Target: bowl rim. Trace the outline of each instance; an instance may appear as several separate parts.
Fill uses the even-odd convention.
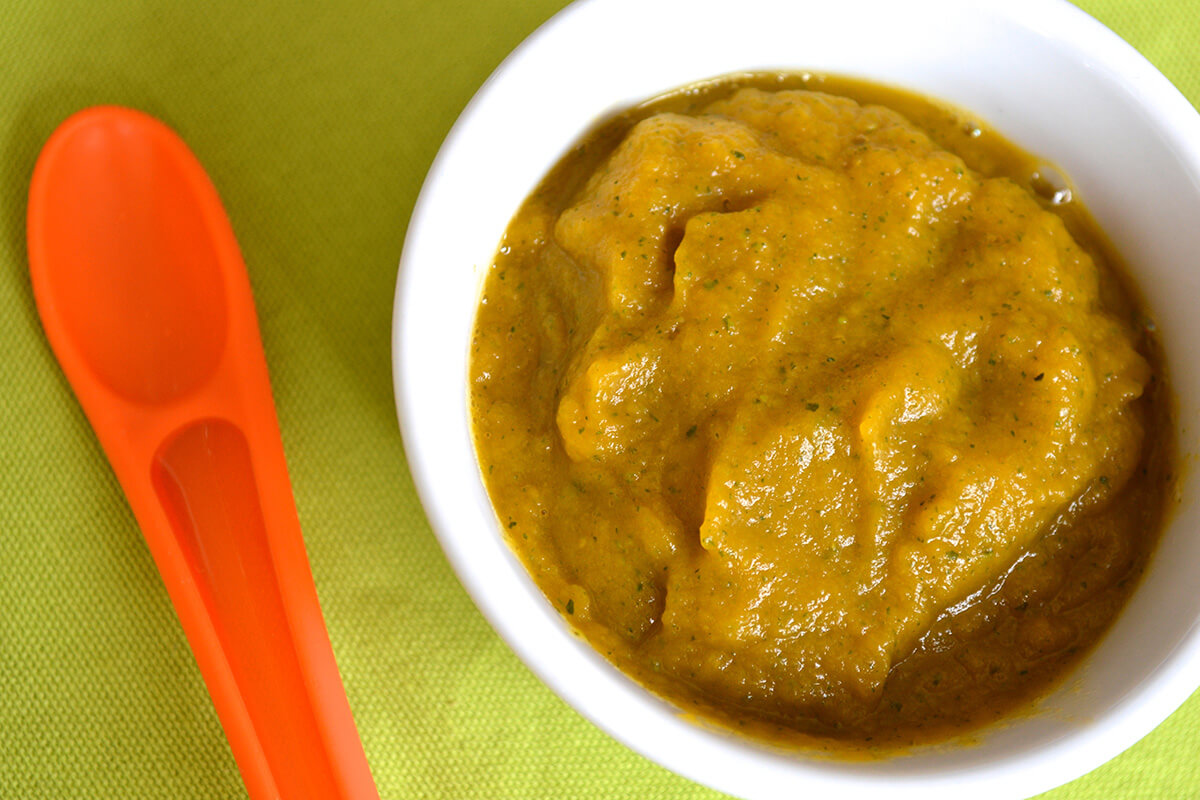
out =
[[[753,781],[751,796],[764,796],[763,786],[804,785],[808,790],[875,791],[885,786],[899,797],[946,797],[971,790],[978,798],[1035,794],[1073,780],[1119,754],[1147,734],[1192,695],[1200,665],[1200,620],[1196,620],[1184,640],[1156,669],[1099,720],[1053,743],[1035,757],[1015,756],[987,766],[943,774],[845,773],[841,761],[803,760],[684,718],[679,711],[622,674],[573,633],[532,583],[520,562],[509,551],[510,559],[537,596],[536,624],[557,627],[561,644],[608,676],[607,707],[597,703],[590,687],[555,670],[526,636],[523,625],[496,607],[473,562],[478,556],[464,541],[448,533],[450,524],[429,466],[435,462],[414,400],[416,392],[406,391],[404,351],[420,338],[420,332],[406,330],[404,308],[420,302],[413,292],[414,242],[424,227],[430,189],[438,183],[466,131],[473,126],[484,101],[527,55],[598,5],[617,5],[628,0],[576,0],[541,25],[502,61],[467,104],[443,142],[427,174],[410,219],[397,277],[392,334],[393,379],[399,423],[414,485],[431,526],[456,575],[490,625],[538,678],[575,710],[618,741],[646,757],[700,783],[734,794],[747,791],[746,774],[726,774],[731,762],[719,756],[722,751],[735,751],[735,760],[762,771]],[[1184,96],[1142,55],[1104,25],[1066,0],[974,0],[973,4],[1040,33],[1107,69],[1167,139],[1171,148],[1200,175],[1200,116]],[[664,753],[662,739],[681,736],[694,750],[676,746]],[[617,724],[618,714],[636,711],[641,727]],[[957,0],[926,0],[927,6],[951,3]],[[1011,774],[1015,762],[1023,768],[1018,776]],[[499,525],[493,522],[494,533],[503,540]]]

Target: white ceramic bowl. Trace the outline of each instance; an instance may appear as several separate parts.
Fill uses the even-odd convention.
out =
[[[842,0],[587,0],[570,7],[538,30],[498,68],[459,118],[430,170],[408,230],[397,288],[393,355],[397,403],[408,459],[427,515],[460,579],[496,630],[545,683],[597,725],[638,752],[694,780],[742,797],[866,797],[885,787],[892,798],[1020,798],[1051,788],[1089,771],[1137,741],[1187,698],[1200,679],[1200,473],[1189,469],[1181,485],[1181,502],[1142,584],[1112,629],[1074,677],[1042,703],[1041,711],[988,730],[974,746],[935,748],[875,763],[844,763],[779,752],[687,721],[672,707],[626,678],[570,631],[506,546],[484,490],[469,435],[467,388],[469,334],[483,277],[509,219],[542,175],[599,116],[678,86],[730,72],[763,69],[813,70],[855,76],[913,89],[970,110],[1014,141],[1060,166],[1131,265],[1162,331],[1178,401],[1185,466],[1200,449],[1195,422],[1200,401],[1200,312],[1200,116],[1156,70],[1121,39],[1063,0]]]

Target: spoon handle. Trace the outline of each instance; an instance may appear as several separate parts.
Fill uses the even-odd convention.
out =
[[[298,522],[281,466],[270,451],[254,452],[240,429],[224,419],[208,419],[189,424],[172,436],[156,454],[151,472],[155,503],[146,493],[135,512],[147,536],[170,543],[165,557],[174,562],[162,575],[175,574],[179,587],[172,593],[191,640],[252,797],[313,798],[362,798],[376,795],[364,762],[329,646],[311,580],[305,581],[307,566]],[[168,528],[158,536],[151,531],[158,527]],[[184,610],[194,603],[196,614]],[[331,752],[341,744],[345,753]],[[275,500],[262,496],[274,491]]]

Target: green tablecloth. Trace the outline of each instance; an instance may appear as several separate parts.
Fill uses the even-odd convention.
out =
[[[507,52],[562,5],[562,0],[498,3],[485,0],[377,0],[305,4],[129,0],[89,3],[0,0],[0,798],[236,798],[245,792],[198,672],[145,546],[95,440],[41,334],[28,283],[23,232],[26,190],[37,152],[56,124],[76,109],[99,103],[124,103],[157,115],[179,130],[206,166],[225,201],[250,269],[301,521],[333,644],[371,766],[383,798],[708,798],[717,796],[644,760],[600,733],[539,684],[489,629],[449,570],[419,508],[405,464],[391,396],[389,334],[393,286],[405,225],[426,169],[460,109]],[[1200,695],[1116,761],[1047,796],[1059,800],[1200,797]],[[1141,49],[1196,103],[1200,100],[1200,0],[1084,0],[1081,4]]]

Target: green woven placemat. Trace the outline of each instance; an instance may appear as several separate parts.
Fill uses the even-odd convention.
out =
[[[383,798],[710,798],[718,796],[632,754],[595,729],[539,684],[486,626],[445,563],[411,489],[393,409],[389,344],[392,290],[406,222],[427,167],[459,110],[508,51],[562,5],[562,1],[408,0],[294,4],[153,0],[76,3],[0,0],[0,798],[238,798],[245,792],[198,672],[137,528],[86,422],[42,339],[28,284],[23,235],[25,194],[36,153],[56,124],[76,109],[99,103],[124,103],[158,115],[178,130],[205,164],[225,201],[250,269],[301,521],[334,648],[369,759]],[[1195,697],[1145,741],[1094,773],[1047,796],[1056,800],[1200,797],[1200,697]],[[1145,53],[1196,103],[1200,96],[1200,0],[1168,0],[1152,5],[1114,0],[1081,3]]]

